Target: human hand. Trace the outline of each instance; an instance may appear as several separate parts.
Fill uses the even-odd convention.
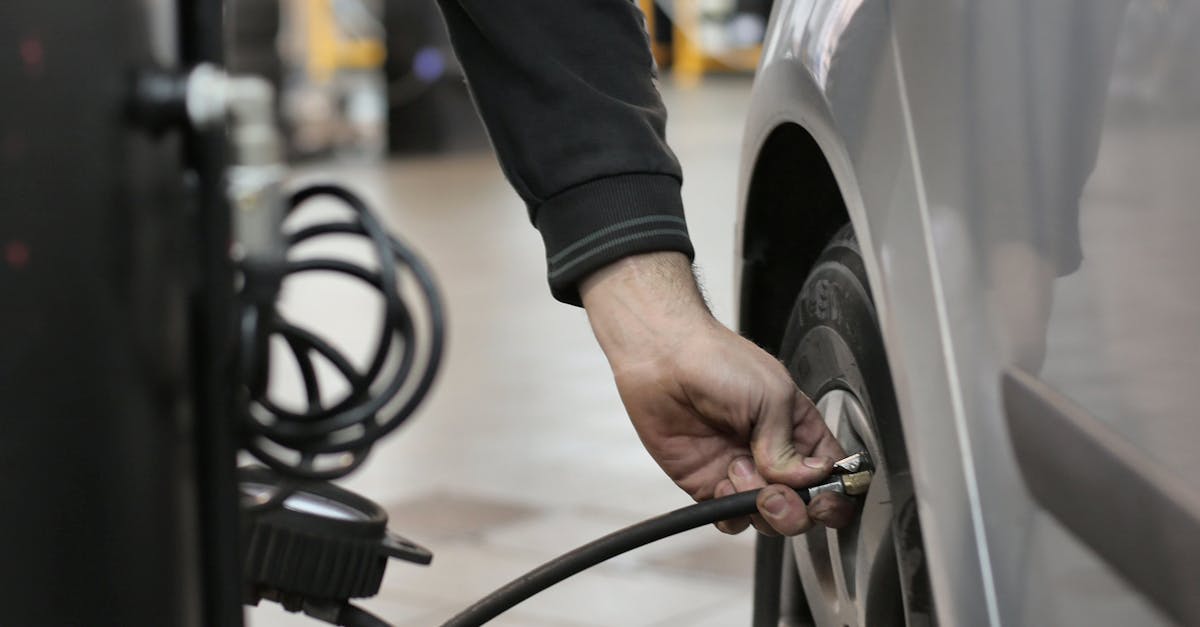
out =
[[[704,305],[685,255],[665,252],[628,257],[598,271],[582,282],[581,295],[594,331],[612,367],[620,395],[643,445],[664,471],[697,501],[760,488],[757,516],[717,524],[726,533],[739,533],[752,523],[760,532],[793,535],[809,530],[815,520],[833,528],[847,525],[853,516],[853,503],[835,494],[821,494],[806,507],[792,488],[816,484],[830,473],[833,462],[845,454],[811,402],[796,387],[784,367],[769,354],[717,322]]]

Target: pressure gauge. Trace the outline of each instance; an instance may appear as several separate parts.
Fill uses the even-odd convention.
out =
[[[429,564],[433,557],[429,551],[390,532],[387,528],[388,517],[384,509],[372,501],[329,483],[297,483],[284,479],[269,469],[258,467],[239,468],[239,483],[243,501],[242,535],[245,553],[243,574],[254,598],[273,598],[294,611],[306,600],[343,600],[372,596],[377,593],[390,557],[421,564]]]

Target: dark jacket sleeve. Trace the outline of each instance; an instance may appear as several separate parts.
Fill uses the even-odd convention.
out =
[[[578,282],[596,269],[627,255],[656,251],[679,251],[693,257],[680,198],[681,171],[665,140],[666,112],[654,83],[654,68],[641,11],[629,0],[439,0],[454,46],[505,174],[527,205],[532,221],[544,239],[551,290],[557,299],[579,305]]]

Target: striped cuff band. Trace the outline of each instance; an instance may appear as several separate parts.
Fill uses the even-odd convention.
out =
[[[679,251],[690,257],[694,256],[683,213],[679,181],[670,175],[656,174],[627,174],[597,180],[575,187],[548,200],[537,208],[535,223],[546,243],[549,285],[555,297],[565,303],[580,305],[577,283],[596,270],[623,257],[635,254],[662,251]]]

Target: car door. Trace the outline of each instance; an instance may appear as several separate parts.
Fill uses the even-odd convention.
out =
[[[906,116],[946,310],[943,323],[952,348],[963,410],[972,423],[962,445],[971,452],[982,522],[979,532],[993,589],[988,601],[993,623],[1119,625],[1199,622],[1200,506],[1195,488],[1182,479],[1200,472],[1200,427],[1192,388],[1200,376],[1200,245],[1200,166],[1200,49],[1200,2],[1138,0],[1051,0],[1006,3],[972,2],[892,3]]]

